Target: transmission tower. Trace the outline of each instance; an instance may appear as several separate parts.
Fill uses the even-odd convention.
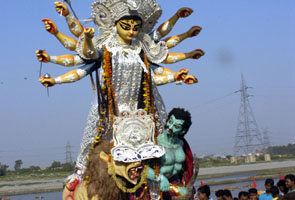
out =
[[[241,77],[241,86],[240,90],[236,91],[241,93],[241,100],[239,112],[238,122],[234,148],[234,155],[236,156],[240,154],[244,154],[255,153],[257,148],[258,149],[262,149],[263,147],[263,143],[262,138],[251,107],[249,100],[249,97],[254,95],[249,95],[247,91],[250,87],[247,87],[244,78],[242,74]]]
[[[71,146],[68,140],[66,147],[66,163],[72,163],[72,157]]]
[[[268,129],[266,127],[263,133],[263,144],[264,146],[263,147],[264,153],[268,153],[266,152],[268,148],[268,147],[272,146],[270,145],[270,141],[268,133]]]

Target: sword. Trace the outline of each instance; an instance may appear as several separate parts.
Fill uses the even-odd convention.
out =
[[[79,19],[73,9],[71,4],[71,0],[64,0],[64,2],[66,2],[69,6],[76,19],[79,20]]]

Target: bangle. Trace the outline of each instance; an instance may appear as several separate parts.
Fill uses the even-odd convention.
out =
[[[169,84],[171,82],[175,82],[174,75],[173,74],[169,74],[167,77]]]
[[[62,83],[62,79],[59,75],[59,77],[54,78],[56,84],[61,84]]]

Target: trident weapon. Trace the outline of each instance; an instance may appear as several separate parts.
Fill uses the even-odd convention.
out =
[[[73,9],[71,4],[71,0],[64,0],[64,2],[66,2],[69,6],[76,19],[79,20],[79,19]]]

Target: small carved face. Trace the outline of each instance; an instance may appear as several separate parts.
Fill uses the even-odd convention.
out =
[[[121,41],[129,44],[133,38],[135,38],[138,34],[142,25],[142,23],[140,20],[128,19],[123,19],[119,21],[118,21],[116,25],[117,31],[118,34]]]
[[[184,134],[185,130],[183,128],[184,120],[178,119],[173,115],[171,115],[171,116],[167,121],[165,125],[165,131],[167,134],[171,134],[172,136],[177,135],[177,136],[180,135]]]

